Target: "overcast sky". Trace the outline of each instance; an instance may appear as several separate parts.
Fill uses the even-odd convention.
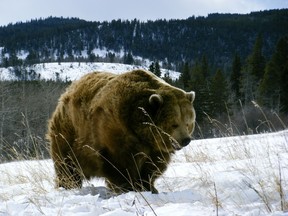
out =
[[[272,9],[288,8],[288,0],[0,0],[0,26],[6,25],[10,23],[14,23],[18,21],[25,21],[41,17],[44,18],[51,16],[76,17],[90,21],[99,21],[117,19],[128,19],[130,20],[136,18],[144,21],[149,20],[153,20],[163,18],[169,19],[173,18],[184,19],[194,15],[195,16],[207,16],[207,14],[216,12],[223,13],[249,13],[252,11],[256,11]]]

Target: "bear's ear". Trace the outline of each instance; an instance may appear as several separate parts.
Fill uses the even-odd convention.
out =
[[[186,92],[186,96],[188,100],[189,100],[192,104],[195,98],[195,92],[193,91],[189,92]]]
[[[161,95],[157,94],[152,94],[149,98],[149,102],[152,106],[156,106],[158,107],[163,104],[163,99]]]

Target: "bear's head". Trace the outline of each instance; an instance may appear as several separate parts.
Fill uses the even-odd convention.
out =
[[[195,96],[195,92],[185,92],[179,89],[173,88],[166,90],[162,91],[158,93],[151,94],[149,98],[150,112],[149,117],[150,122],[145,123],[150,126],[150,133],[152,134],[154,141],[154,146],[160,150],[166,152],[173,152],[182,148],[186,146],[190,143],[195,124],[195,113],[193,103]]]
[[[190,143],[195,124],[195,119],[196,115],[194,110],[193,103],[195,96],[195,92],[187,92],[171,86],[167,86],[157,90],[153,90],[142,94],[140,92],[133,102],[130,102],[130,111],[126,110],[128,122],[127,124],[139,140],[143,143],[145,143],[150,146],[156,151],[171,153],[184,147]]]

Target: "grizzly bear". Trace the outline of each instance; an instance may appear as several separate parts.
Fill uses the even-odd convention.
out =
[[[195,112],[193,106],[194,92],[186,92],[170,85],[150,72],[142,70],[136,70],[118,75],[110,73],[98,72],[89,73],[71,85],[61,97],[54,113],[49,122],[47,136],[51,145],[51,154],[56,174],[56,186],[68,189],[82,187],[83,180],[93,177],[104,177],[109,188],[118,193],[128,191],[149,191],[157,193],[154,183],[156,178],[165,171],[173,153],[190,143],[195,121]]]

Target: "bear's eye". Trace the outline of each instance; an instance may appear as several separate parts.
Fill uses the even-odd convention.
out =
[[[177,124],[173,124],[172,127],[174,129],[178,128],[180,126]]]

